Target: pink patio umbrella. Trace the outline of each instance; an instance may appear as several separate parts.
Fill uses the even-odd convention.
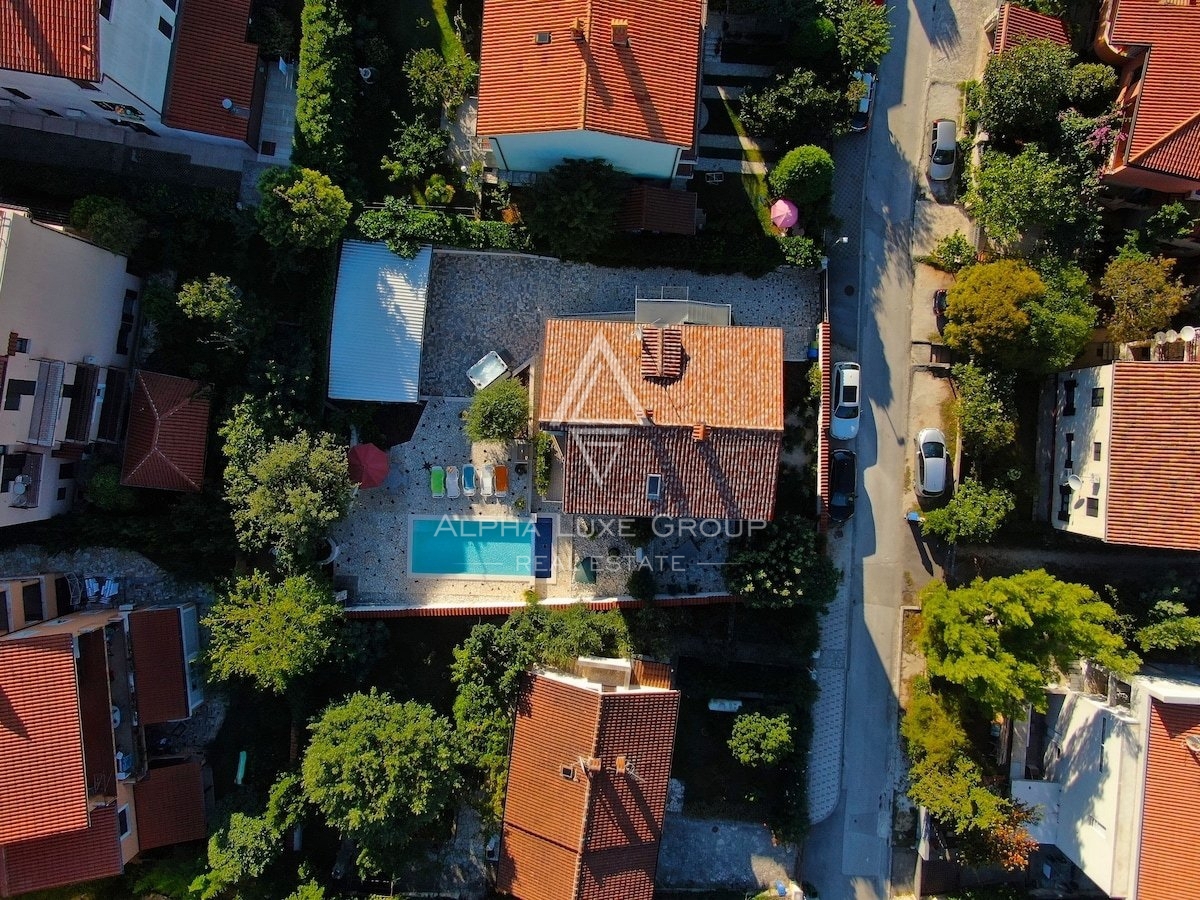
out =
[[[349,477],[352,481],[359,484],[362,488],[372,488],[380,486],[387,476],[390,464],[387,453],[372,443],[354,445],[348,452]]]
[[[797,223],[799,216],[798,208],[792,201],[780,198],[770,207],[770,215],[772,223],[777,227],[783,229],[789,229]]]

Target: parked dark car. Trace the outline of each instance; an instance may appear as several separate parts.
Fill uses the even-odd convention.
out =
[[[856,132],[862,132],[867,130],[869,124],[878,78],[876,72],[871,69],[856,71],[852,74],[852,79],[863,84],[862,95],[859,99],[850,123],[850,130]]]
[[[856,454],[849,450],[840,449],[834,451],[831,458],[829,511],[831,519],[836,522],[846,522],[854,513],[856,494],[857,470]]]

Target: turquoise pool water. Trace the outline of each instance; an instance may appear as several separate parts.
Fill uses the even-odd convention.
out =
[[[508,519],[439,516],[435,517],[413,517],[410,522],[409,547],[409,564],[412,575],[533,578],[535,563],[535,537],[545,526],[536,518]]]

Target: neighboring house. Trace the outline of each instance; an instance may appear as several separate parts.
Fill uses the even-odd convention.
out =
[[[520,688],[511,750],[497,878],[497,891],[524,900],[652,900],[679,705],[679,693],[671,688],[670,668],[660,664],[614,659],[579,658],[576,676],[546,671],[527,674]]]
[[[244,144],[257,148],[266,70],[258,58],[258,47],[246,40],[252,0],[98,0],[32,0],[0,3],[0,102],[25,115],[10,121],[42,130],[96,138],[104,133],[97,125],[119,125],[145,135]]]
[[[128,392],[128,373],[140,280],[128,273],[126,259],[58,229],[34,221],[22,210],[0,207],[0,334],[7,332],[6,353],[0,357],[0,379],[3,383],[3,408],[0,412],[0,526],[28,523],[66,511],[72,502],[77,463],[89,445],[97,441],[115,443],[120,437],[122,407]]]
[[[1051,523],[1059,529],[1096,538],[1109,543],[1200,551],[1200,506],[1187,500],[1196,472],[1196,448],[1200,441],[1200,423],[1187,412],[1200,403],[1200,365],[1193,361],[1152,361],[1118,360],[1107,364],[1062,372],[1056,376],[1050,470]]]
[[[1183,194],[1200,190],[1200,93],[1180,86],[1194,85],[1200,78],[1200,6],[1189,0],[1104,0],[1094,49],[1101,58],[1119,67],[1122,76],[1118,103],[1124,121],[1104,177],[1105,184],[1134,189],[1141,188],[1169,194]]]
[[[1064,47],[1071,47],[1071,37],[1062,19],[1047,15],[1010,3],[1003,3],[989,19],[985,27],[993,53],[1002,53],[1030,40],[1044,39]]]
[[[1050,693],[1048,712],[1014,728],[1012,765],[1012,798],[1039,809],[1043,818],[1029,830],[1042,845],[1054,846],[1064,859],[1049,852],[1042,872],[1049,875],[1049,888],[1070,890],[1080,883],[1079,872],[1107,896],[1127,900],[1173,900],[1193,896],[1200,879],[1200,833],[1190,818],[1200,801],[1200,673],[1193,669],[1148,667],[1128,683],[1091,670],[1068,690]]]
[[[603,158],[620,170],[639,177],[662,179],[691,175],[696,140],[703,11],[703,0],[567,0],[551,3],[532,3],[527,0],[485,0],[483,16],[477,133],[488,140],[495,165],[502,170],[543,173],[568,158]]]
[[[57,596],[58,610],[44,609],[45,621],[31,624],[28,605],[21,629],[0,634],[0,849],[0,896],[7,897],[117,874],[142,851],[206,837],[206,789],[203,763],[193,756],[155,757],[154,726],[187,719],[203,700],[203,684],[196,669],[199,652],[197,615],[195,605],[131,610],[94,609],[68,614]],[[41,583],[50,597],[56,575],[4,579],[5,586]],[[5,593],[10,617],[15,609],[11,589]]]
[[[549,319],[538,369],[537,418],[545,429],[558,433],[565,461],[563,512],[570,514],[647,517],[652,516],[768,520],[773,517],[783,426],[783,331],[777,328],[709,325],[661,325],[582,319]]]
[[[204,466],[210,414],[210,388],[192,380],[142,370],[135,374],[120,482],[128,486],[199,493],[203,486]]]

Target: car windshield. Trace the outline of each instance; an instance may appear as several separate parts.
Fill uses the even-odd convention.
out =
[[[922,445],[922,454],[924,458],[931,459],[943,458],[945,448],[942,444],[935,442],[927,442]]]
[[[857,417],[858,413],[858,408],[857,404],[849,405],[842,404],[837,407],[834,412],[835,417],[843,419],[849,419]]]
[[[953,162],[955,152],[953,148],[939,148],[934,151],[932,159],[935,164],[947,164]]]

